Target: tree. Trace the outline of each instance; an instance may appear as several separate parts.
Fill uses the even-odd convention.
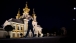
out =
[[[9,35],[9,31],[12,31],[14,28],[10,25],[8,25],[4,27],[4,30],[8,32],[8,36],[6,37],[11,37]]]
[[[10,32],[8,31],[12,31],[14,28],[10,25],[8,25],[4,27],[5,31]]]
[[[24,34],[20,33],[21,37],[22,37],[22,35]]]

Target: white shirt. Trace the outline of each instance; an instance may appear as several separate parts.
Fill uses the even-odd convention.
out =
[[[29,20],[34,19],[27,13],[28,14],[23,13],[22,18],[25,18]]]

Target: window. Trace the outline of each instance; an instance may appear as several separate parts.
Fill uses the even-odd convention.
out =
[[[16,25],[16,29],[19,30],[19,27],[17,23]]]
[[[19,26],[17,26],[18,28],[19,31]]]
[[[22,26],[21,29],[22,31]]]
[[[19,33],[18,32],[17,37],[19,37]]]
[[[12,27],[15,29],[15,26]]]
[[[14,32],[12,36],[15,37],[15,33]]]

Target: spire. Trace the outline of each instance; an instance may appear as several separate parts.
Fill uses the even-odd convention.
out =
[[[18,14],[20,14],[20,9],[19,7],[17,15]]]
[[[36,16],[34,9],[33,7],[33,14],[31,15]]]
[[[25,7],[28,8],[27,2],[26,1]]]
[[[33,20],[36,21],[37,16],[36,15],[33,7],[33,12],[32,17],[33,15]]]
[[[20,9],[19,7],[18,12],[16,18],[17,19],[19,19],[20,15]]]
[[[28,8],[27,1],[24,9],[23,7],[24,14],[25,13],[29,13],[30,9]]]
[[[35,14],[34,7],[33,9],[33,14]]]

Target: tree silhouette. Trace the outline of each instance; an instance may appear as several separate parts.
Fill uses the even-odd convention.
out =
[[[21,37],[22,37],[22,35],[24,34],[20,33]]]
[[[5,31],[10,32],[8,31],[12,31],[14,28],[10,25],[8,25],[4,27]]]
[[[8,33],[7,39],[8,38],[10,38],[9,33],[10,30],[11,32],[14,28],[10,25],[8,25],[4,27],[5,31],[9,32]]]

